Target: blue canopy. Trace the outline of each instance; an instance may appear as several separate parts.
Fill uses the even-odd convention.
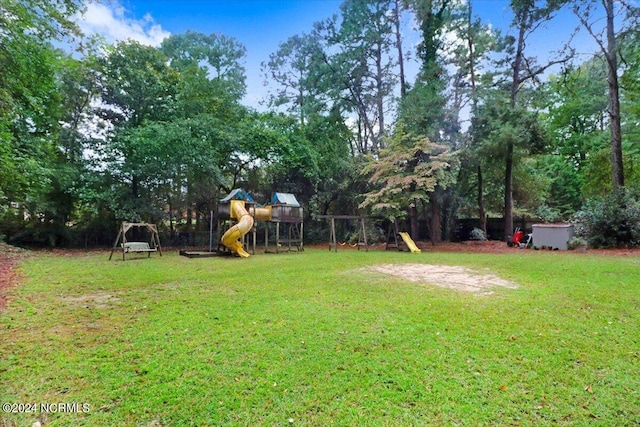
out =
[[[224,198],[219,200],[219,203],[228,203],[232,200],[243,200],[249,202],[254,202],[253,197],[243,189],[238,188],[233,190]]]
[[[271,200],[271,204],[274,205],[278,204],[290,206],[295,207],[300,207],[299,203],[294,195],[290,193],[274,193],[274,194]]]

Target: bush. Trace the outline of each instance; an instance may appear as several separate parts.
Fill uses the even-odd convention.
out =
[[[487,239],[485,232],[481,229],[477,228],[475,228],[471,231],[470,235],[470,239],[473,240],[482,241],[486,241]]]
[[[587,245],[587,241],[583,238],[578,236],[573,236],[567,243],[568,249],[573,250],[581,246],[585,246]]]
[[[636,246],[640,244],[640,204],[637,196],[626,190],[622,189],[601,197],[593,198],[587,201],[584,207],[575,215],[574,220],[576,235],[587,240],[589,247],[598,248],[629,246]]]

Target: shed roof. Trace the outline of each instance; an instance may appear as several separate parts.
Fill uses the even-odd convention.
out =
[[[281,193],[275,192],[271,200],[271,204],[278,204],[296,207],[300,207],[299,203],[294,195],[290,193]]]

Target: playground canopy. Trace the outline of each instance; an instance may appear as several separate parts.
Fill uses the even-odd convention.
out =
[[[231,200],[241,200],[254,203],[255,201],[251,195],[243,189],[239,188],[235,188],[227,196],[219,200],[219,203],[230,203]]]
[[[299,203],[294,195],[290,193],[281,193],[275,192],[271,200],[271,205],[285,205],[293,207],[300,207],[300,203]]]

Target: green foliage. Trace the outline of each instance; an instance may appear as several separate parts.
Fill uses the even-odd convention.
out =
[[[636,146],[640,140],[640,131],[637,124],[640,117],[640,34],[636,31],[632,31],[623,39],[622,50],[624,71],[621,77],[621,86],[623,90],[623,96],[621,102],[622,113],[626,119],[622,123],[627,141],[631,140]]]
[[[608,146],[608,131],[606,127],[606,121],[608,105],[607,90],[607,76],[606,65],[601,58],[597,57],[575,68],[567,68],[560,76],[551,76],[550,81],[546,88],[546,94],[545,101],[549,107],[545,119],[549,131],[553,137],[549,142],[554,153],[565,157],[577,168],[581,168],[590,153]]]
[[[276,84],[275,88],[270,88],[269,102],[272,107],[286,106],[286,111],[298,117],[300,124],[305,125],[311,115],[322,113],[331,102],[327,96],[326,90],[323,86],[323,77],[326,73],[326,64],[324,60],[324,42],[316,32],[310,34],[294,35],[279,45],[278,50],[270,55],[269,60],[262,64],[262,71],[268,80]]]
[[[445,189],[455,182],[452,167],[456,159],[446,146],[435,144],[425,138],[417,138],[406,134],[401,126],[389,142],[389,146],[381,151],[378,158],[371,158],[361,172],[365,175],[369,175],[369,183],[373,189],[367,193],[359,208],[368,208],[375,214],[379,214],[391,219],[404,218],[410,205],[418,201],[429,202],[429,195],[435,191],[437,187]]]
[[[538,164],[536,169],[544,176],[549,183],[546,197],[545,198],[545,205],[551,212],[555,213],[556,219],[568,218],[582,206],[583,202],[583,191],[584,181],[583,174],[579,171],[571,160],[561,156],[555,155],[545,155],[537,159]]]
[[[577,227],[576,235],[586,238],[590,247],[599,248],[630,246],[640,245],[640,198],[628,190],[622,189],[603,196],[589,199],[581,210],[577,212],[573,220]]]
[[[315,115],[330,115],[336,108],[342,115],[356,117],[357,124],[352,130],[355,136],[354,147],[359,154],[377,151],[388,125],[385,121],[398,77],[394,71],[396,63],[393,53],[392,30],[393,17],[388,14],[391,0],[375,0],[357,1],[347,0],[341,6],[342,14],[315,24],[312,33],[293,36],[281,44],[276,52],[270,55],[268,62],[262,64],[262,69],[269,81],[275,83],[269,100],[272,107],[286,106],[288,112],[295,114],[302,125],[309,124]]]
[[[77,12],[82,11],[84,0],[2,0],[2,13],[0,13],[0,33],[5,37],[8,33],[10,38],[17,36],[32,36],[40,40],[60,40],[66,37],[76,35],[78,30],[75,24],[70,18]]]
[[[446,74],[441,53],[443,41],[442,35],[444,31],[452,4],[447,0],[425,1],[408,1],[407,4],[414,10],[421,32],[421,39],[416,53],[420,59],[420,70],[414,85],[400,101],[399,110],[399,116],[409,132],[425,136],[433,141],[440,141],[440,132],[445,126],[445,110],[446,100],[444,92],[446,87]]]
[[[221,34],[214,34],[208,35],[188,30],[186,33],[173,35],[163,40],[160,50],[170,59],[171,68],[185,74],[198,74],[212,86],[204,92],[210,96],[214,94],[213,98],[226,98],[232,102],[237,102],[246,93],[246,72],[241,62],[246,54],[246,48],[232,37]]]
[[[544,152],[548,139],[546,132],[541,123],[538,113],[525,108],[517,107],[512,107],[505,93],[496,92],[478,109],[477,115],[472,118],[473,134],[474,138],[480,146],[478,150],[481,155],[495,158],[506,156],[509,144],[522,150],[521,154],[530,153],[534,154]]]
[[[482,241],[486,241],[487,239],[485,231],[478,228],[473,228],[470,234],[470,240]]]
[[[58,56],[50,45],[35,38],[19,35],[13,37],[11,35],[0,42],[0,67],[3,71],[0,75],[0,157],[2,164],[0,171],[0,193],[10,201],[20,203],[37,199],[50,181],[51,171],[50,159],[54,156],[53,147],[55,136],[59,129],[58,121],[60,112],[59,105],[60,96],[57,90],[55,77],[58,70]]]
[[[167,65],[168,58],[157,49],[149,46],[144,46],[134,41],[130,40],[125,42],[121,42],[111,48],[109,53],[102,61],[103,82],[102,101],[112,108],[102,114],[112,116],[114,123],[135,127],[141,124],[146,120],[167,120],[171,118],[175,108],[174,102],[178,88],[179,74]]]
[[[423,134],[435,141],[439,140],[440,136],[439,132],[444,122],[444,108],[446,104],[446,100],[443,95],[445,85],[443,80],[429,81],[430,82],[417,81],[415,85],[408,91],[406,96],[401,100],[400,107],[400,115],[408,130],[418,134]]]
[[[61,124],[65,120],[64,97],[59,85],[59,79],[66,64],[60,52],[50,44],[55,40],[63,40],[75,34],[76,28],[69,18],[81,7],[81,2],[70,0],[5,0],[0,8],[0,129],[0,217],[0,231],[11,239],[24,235],[29,239],[34,235],[42,235],[37,240],[48,241],[57,239],[47,235],[50,229],[59,230],[64,227],[63,214],[67,200],[58,193],[59,183],[67,181],[69,167],[60,161],[58,146],[59,138],[65,132]]]

